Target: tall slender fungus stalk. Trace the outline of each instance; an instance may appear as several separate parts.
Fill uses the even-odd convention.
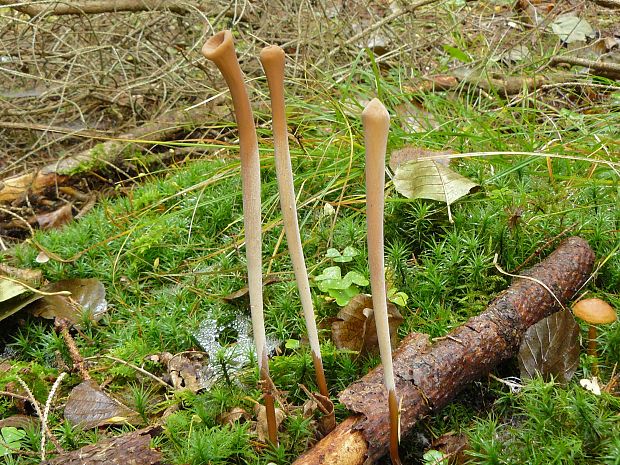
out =
[[[284,78],[285,52],[279,46],[267,46],[261,51],[260,59],[266,75],[270,92],[272,112],[276,171],[280,196],[280,201],[286,237],[304,314],[315,369],[317,385],[321,394],[325,397],[329,396],[321,355],[315,316],[300,235],[296,208],[294,187],[288,140],[285,110],[284,91]]]
[[[375,97],[366,107],[362,113],[366,154],[366,162],[365,171],[366,177],[367,201],[366,206],[367,210],[368,252],[373,307],[379,344],[381,359],[384,371],[384,382],[388,395],[390,422],[390,456],[393,464],[400,464],[398,449],[399,441],[399,414],[392,360],[392,356],[388,320],[384,270],[384,243],[383,232],[385,168],[385,158],[390,119],[389,115],[383,104]]]
[[[255,126],[249,99],[244,83],[244,77],[238,62],[231,32],[227,30],[218,33],[210,38],[202,48],[202,54],[216,65],[222,74],[230,90],[239,133],[243,207],[247,264],[248,268],[248,282],[253,333],[264,394],[268,426],[269,439],[273,444],[277,444],[277,433],[274,400],[269,370],[263,311],[262,278],[261,208],[260,164]]]

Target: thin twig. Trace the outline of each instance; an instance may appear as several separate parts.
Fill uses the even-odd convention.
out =
[[[148,377],[162,385],[168,389],[173,389],[173,387],[160,378],[145,370],[139,367],[124,360],[108,355],[99,355],[90,357],[84,359],[84,361],[104,358],[109,359],[129,367]]]

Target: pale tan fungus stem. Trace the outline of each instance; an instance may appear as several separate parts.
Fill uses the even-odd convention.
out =
[[[285,52],[278,46],[267,46],[261,51],[260,59],[266,75],[270,93],[272,112],[272,119],[276,170],[284,228],[286,233],[288,247],[298,288],[307,328],[309,342],[312,353],[318,387],[321,394],[325,397],[329,396],[321,355],[315,316],[298,223],[295,195],[289,147],[285,108],[284,91],[284,80]]]
[[[376,98],[366,105],[362,115],[366,153],[366,165],[365,169],[367,194],[366,199],[368,240],[368,255],[373,306],[380,352],[384,373],[384,383],[388,393],[388,400],[390,420],[390,456],[393,463],[400,465],[400,460],[398,451],[399,439],[399,415],[392,359],[391,343],[388,323],[387,300],[385,285],[384,264],[384,236],[383,232],[385,173],[385,159],[390,120],[389,114],[383,104]]]
[[[249,294],[253,332],[265,401],[268,426],[269,439],[273,444],[277,444],[277,432],[274,403],[270,380],[263,311],[262,274],[261,211],[261,195],[260,164],[256,131],[249,99],[244,82],[244,77],[237,59],[231,31],[224,30],[211,37],[202,48],[202,54],[216,65],[225,79],[232,97],[235,116],[238,125],[241,169],[243,207]]]

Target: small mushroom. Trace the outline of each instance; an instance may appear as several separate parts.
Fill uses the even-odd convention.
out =
[[[596,346],[597,330],[595,325],[612,323],[618,319],[615,310],[606,302],[597,298],[591,298],[578,301],[573,307],[574,315],[589,324],[588,343],[588,354],[591,356],[597,356]],[[596,363],[593,367],[593,371],[596,375],[597,368]]]

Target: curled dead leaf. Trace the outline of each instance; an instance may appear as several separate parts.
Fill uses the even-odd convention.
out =
[[[351,299],[349,303],[338,313],[337,320],[332,323],[332,338],[337,348],[350,350],[362,353],[378,353],[378,341],[373,309],[372,297],[367,294],[359,294]],[[398,343],[397,330],[404,319],[394,304],[388,302],[388,322],[392,347],[396,347]]]
[[[173,355],[169,353],[163,353],[159,355],[159,361],[167,366],[167,370],[170,377],[170,382],[176,390],[188,390],[195,393],[209,386],[209,380],[207,374],[208,354],[204,352],[193,351],[189,351]]]
[[[234,425],[232,424],[248,421],[251,419],[251,415],[245,410],[239,407],[235,407],[229,411],[223,413],[219,415],[218,420],[220,424],[227,425]]]
[[[266,408],[265,406],[257,403],[254,407],[254,412],[256,416],[256,431],[258,440],[262,442],[266,442],[268,437],[268,430]],[[277,428],[278,430],[282,422],[286,416],[283,410],[275,407],[276,430]]]
[[[51,296],[45,296],[33,307],[32,311],[35,316],[51,319],[57,318],[69,320],[73,325],[78,325],[86,320],[95,322],[100,320],[107,310],[106,290],[102,283],[96,279],[68,279],[56,282],[46,287],[45,291],[52,292],[66,291],[71,292],[70,296],[55,295]]]
[[[579,327],[570,310],[565,309],[546,317],[530,327],[525,333],[518,355],[518,360],[521,378],[533,378],[539,375],[546,379],[553,377],[555,381],[561,384],[566,384],[572,377],[578,367],[580,350],[579,343]]]
[[[68,223],[73,219],[72,208],[72,204],[66,204],[58,209],[48,213],[40,214],[36,216],[37,221],[41,229],[51,229],[58,228]]]

